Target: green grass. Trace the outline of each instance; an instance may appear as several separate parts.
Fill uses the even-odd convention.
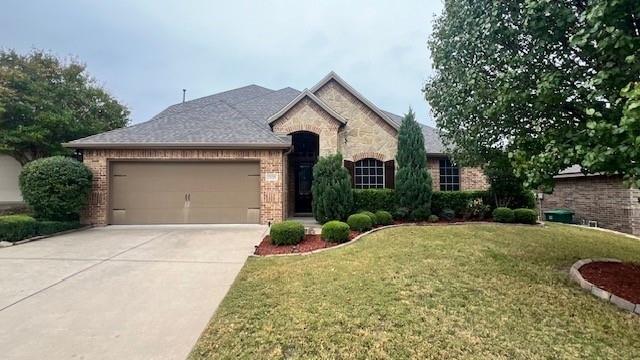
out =
[[[597,231],[559,225],[538,227],[484,225],[405,227],[377,232],[350,246],[310,256],[249,259],[236,281],[193,350],[191,358],[406,358],[640,358],[640,317],[623,311],[584,292],[568,279],[568,268],[578,259],[592,257],[613,257],[631,261],[640,261],[640,241]]]

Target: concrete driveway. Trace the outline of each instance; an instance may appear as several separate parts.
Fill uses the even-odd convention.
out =
[[[264,225],[208,225],[204,226],[115,226],[96,228],[11,247],[0,249],[0,355],[4,359],[184,359],[189,352],[246,260],[267,229]]]

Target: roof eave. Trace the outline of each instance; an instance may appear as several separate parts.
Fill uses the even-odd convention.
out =
[[[284,143],[280,144],[270,143],[74,143],[63,143],[62,146],[67,148],[82,149],[147,149],[151,148],[158,149],[289,149],[291,144]]]

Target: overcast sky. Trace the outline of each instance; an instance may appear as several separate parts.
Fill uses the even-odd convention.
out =
[[[274,90],[289,86],[300,90],[311,87],[332,69],[367,98],[385,110],[402,115],[412,105],[420,122],[433,125],[420,89],[432,71],[426,44],[434,14],[441,12],[441,0],[387,1],[226,1],[224,5],[219,1],[119,1],[52,1],[4,0],[0,14],[0,47],[27,51],[34,48],[46,49],[62,57],[74,57],[87,64],[89,72],[116,97],[130,108],[133,123],[145,121],[168,106],[181,101],[181,88],[187,88],[187,98],[191,99],[254,83]]]

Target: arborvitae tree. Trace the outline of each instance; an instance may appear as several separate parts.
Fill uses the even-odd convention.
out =
[[[338,154],[321,157],[315,165],[313,169],[313,176],[312,193],[313,195],[312,208],[315,219],[320,223],[324,223],[331,220],[345,220],[353,208],[353,196],[351,186],[351,179],[349,174],[342,164],[343,160],[342,155]]]
[[[396,159],[398,170],[396,174],[395,189],[398,205],[399,208],[404,210],[410,219],[419,220],[426,219],[430,214],[432,190],[432,180],[427,170],[427,160],[422,131],[420,126],[415,119],[415,114],[410,108],[401,124],[398,135],[398,148]]]

